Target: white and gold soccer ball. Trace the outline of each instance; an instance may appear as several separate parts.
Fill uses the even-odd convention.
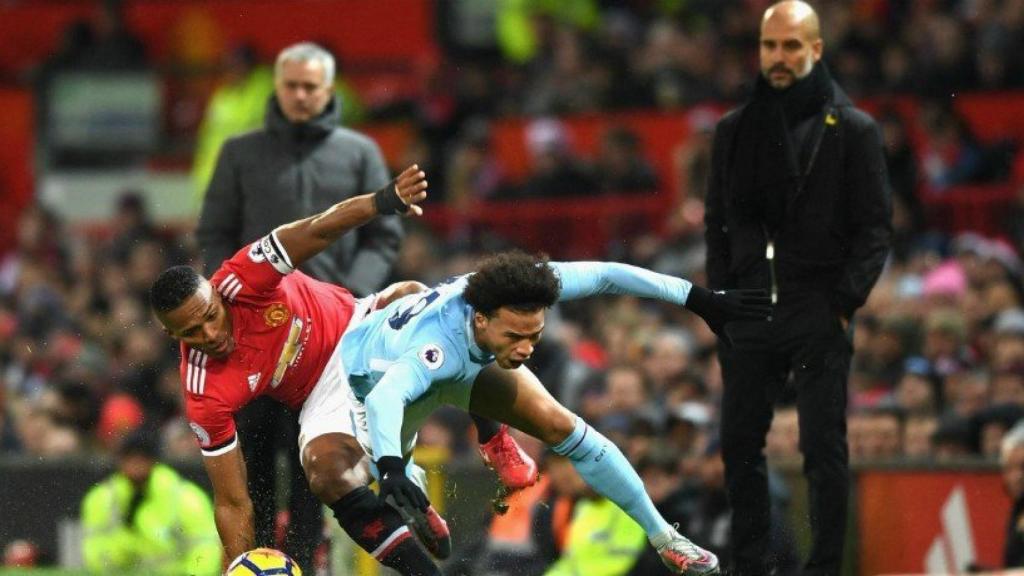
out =
[[[245,552],[232,561],[224,576],[301,576],[302,572],[299,566],[288,556],[282,552],[268,548],[259,548]]]

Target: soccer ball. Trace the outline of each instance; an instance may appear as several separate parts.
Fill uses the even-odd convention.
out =
[[[224,576],[301,576],[302,572],[299,566],[289,557],[280,551],[268,548],[259,548],[245,552],[232,561]]]

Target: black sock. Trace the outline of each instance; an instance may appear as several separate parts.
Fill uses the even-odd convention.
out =
[[[441,572],[438,567],[418,544],[414,535],[396,510],[382,501],[366,487],[359,487],[330,506],[341,526],[354,541],[382,564],[400,572],[404,576],[440,576]]]
[[[478,441],[480,444],[484,444],[493,438],[500,430],[500,424],[496,421],[479,416],[471,414],[471,418],[476,426],[478,434]]]

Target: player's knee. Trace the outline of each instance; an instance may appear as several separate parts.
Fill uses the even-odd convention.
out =
[[[307,467],[306,473],[311,492],[322,502],[329,505],[339,500],[357,487],[345,468],[338,461],[323,461]]]
[[[367,483],[368,476],[362,465],[362,451],[357,453],[344,446],[326,450],[322,450],[307,454],[305,461],[305,469],[311,492],[326,504],[330,505],[346,495],[354,489]]]
[[[547,407],[540,412],[544,416],[540,421],[547,423],[542,432],[543,437],[539,438],[549,446],[553,446],[560,443],[570,436],[574,429],[576,424],[576,416],[570,411],[559,405],[551,407]]]

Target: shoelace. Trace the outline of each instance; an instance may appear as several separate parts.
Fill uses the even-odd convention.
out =
[[[511,455],[507,459],[518,465],[522,465],[525,464],[518,449],[506,438],[499,444],[499,451],[507,455]]]
[[[665,549],[671,549],[681,553],[688,557],[695,558],[699,558],[703,556],[703,550],[691,541],[677,532],[675,536],[665,544]],[[678,523],[672,525],[677,531]]]

